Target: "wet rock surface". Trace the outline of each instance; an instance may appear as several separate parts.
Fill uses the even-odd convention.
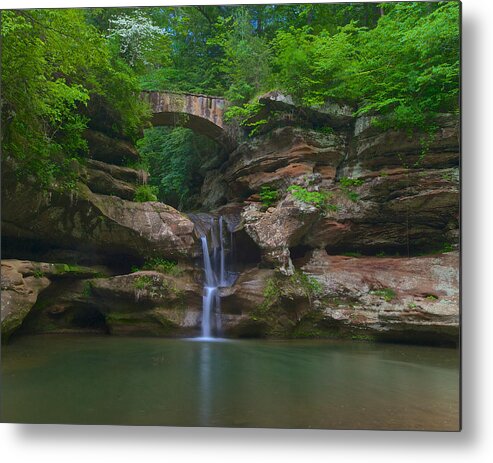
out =
[[[2,342],[6,342],[9,338],[21,325],[30,312],[37,300],[40,293],[50,286],[53,280],[60,279],[77,279],[93,277],[98,271],[86,267],[76,266],[70,266],[66,264],[57,264],[10,259],[3,259],[1,266],[1,328]]]
[[[456,115],[439,115],[435,134],[379,129],[374,116],[354,118],[350,106],[341,102],[329,102],[325,107],[297,109],[290,97],[273,91],[261,98],[267,111],[277,115],[255,136],[244,140],[219,163],[214,161],[205,176],[200,201],[203,209],[223,217],[228,234],[234,234],[234,254],[239,275],[233,286],[220,288],[222,329],[224,336],[331,337],[445,344],[458,343],[459,311],[458,255],[457,250],[459,239],[459,129]],[[2,332],[6,340],[14,331],[37,332],[92,331],[126,335],[193,336],[200,334],[203,287],[199,236],[211,234],[209,212],[186,215],[160,202],[133,203],[136,188],[147,181],[145,173],[121,165],[138,158],[136,150],[128,141],[115,139],[91,129],[86,134],[91,158],[81,169],[81,182],[73,192],[41,191],[27,180],[20,181],[4,169],[2,181],[2,234],[9,256],[34,255],[52,256],[50,261],[87,262],[123,260],[110,274],[96,277],[94,269],[67,277],[50,265],[10,259],[2,270]],[[129,272],[133,262],[142,263],[151,256],[177,261],[188,270],[178,276],[152,271]],[[294,197],[292,184],[305,193],[325,194],[326,203],[322,205]],[[262,197],[263,187],[275,192],[277,199],[267,204]]]

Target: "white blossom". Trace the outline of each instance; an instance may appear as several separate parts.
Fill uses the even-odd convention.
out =
[[[152,20],[139,12],[131,16],[126,14],[121,15],[115,19],[110,20],[109,37],[118,37],[120,41],[120,53],[127,61],[131,66],[135,66],[139,61],[145,64],[149,64],[146,59],[146,54],[152,50],[153,45],[159,37],[167,34],[166,30],[153,24]]]

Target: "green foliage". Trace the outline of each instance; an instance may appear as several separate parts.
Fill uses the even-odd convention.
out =
[[[441,250],[443,253],[452,252],[453,250],[453,245],[449,243],[443,243]]]
[[[300,270],[296,270],[290,278],[292,284],[301,288],[309,300],[311,305],[313,297],[320,296],[323,292],[323,288],[319,281],[315,278],[311,276]]]
[[[282,88],[307,105],[321,104],[328,98],[342,98],[351,99],[360,104],[357,114],[381,113],[387,116],[379,122],[382,126],[399,128],[426,127],[436,112],[457,110],[459,85],[459,2],[397,2],[384,4],[385,14],[380,17],[375,27],[369,29],[352,22],[343,26],[335,33],[325,30],[317,34],[308,26],[278,31],[273,43],[275,54],[275,77]]]
[[[275,204],[279,199],[279,195],[280,197],[279,191],[271,188],[272,187],[266,186],[262,186],[259,194],[261,199],[261,202],[263,206],[269,207]]]
[[[134,285],[135,289],[143,290],[151,288],[153,286],[154,282],[152,277],[148,275],[144,275],[137,277],[134,281]]]
[[[155,193],[160,201],[181,209],[189,209],[194,207],[193,199],[194,195],[199,195],[204,176],[204,164],[213,169],[219,159],[220,149],[216,144],[206,137],[196,134],[188,129],[179,127],[173,128],[156,127],[146,130],[144,137],[137,144],[142,161],[151,174],[149,184],[158,189]]]
[[[357,192],[352,189],[360,186],[365,182],[361,179],[356,179],[345,177],[339,179],[340,186],[341,184],[341,189],[351,201],[355,202],[359,200],[359,196]]]
[[[2,140],[4,152],[20,177],[34,176],[43,187],[75,188],[79,165],[88,150],[82,135],[87,126],[136,141],[150,110],[138,97],[140,89],[195,92],[226,96],[234,105],[228,109],[228,118],[237,120],[253,137],[268,122],[254,98],[273,88],[288,92],[301,106],[321,105],[328,99],[352,101],[358,115],[381,114],[374,123],[385,128],[426,129],[419,163],[426,152],[435,128],[432,121],[437,112],[457,112],[459,91],[459,3],[451,2],[400,2],[377,4],[354,3],[346,4],[220,5],[187,7],[8,10],[2,11]],[[212,151],[200,137],[159,130],[152,135],[149,130],[140,146],[151,172],[151,183],[159,189],[158,198],[175,205],[192,206],[203,176],[199,169]],[[353,191],[347,195],[358,200]],[[330,132],[328,127],[319,130]]]
[[[107,109],[104,119],[110,121],[115,130],[127,136],[135,136],[147,114],[145,106],[137,98],[137,81],[129,70],[113,56],[107,40],[100,35],[95,28],[87,23],[84,10],[78,9],[45,9],[41,10],[2,10],[2,134],[5,157],[10,160],[19,177],[34,176],[41,186],[64,189],[73,188],[76,183],[78,159],[83,158],[87,147],[82,135],[88,124],[97,123],[96,119],[102,115],[102,107]]]
[[[38,279],[43,277],[44,275],[44,274],[41,269],[34,269],[33,274],[34,277]]]
[[[248,135],[251,137],[255,136],[262,127],[270,121],[264,118],[260,119],[258,116],[261,111],[264,107],[264,105],[255,101],[254,103],[246,103],[241,106],[229,106],[225,113],[225,120],[229,122],[237,122],[239,125],[248,129]]]
[[[154,270],[163,273],[173,275],[177,275],[181,273],[181,270],[177,267],[177,262],[161,258],[151,258],[146,261],[142,268],[144,270]]]
[[[343,177],[339,179],[339,183],[340,183],[342,187],[346,188],[362,186],[361,185],[365,182],[361,179],[356,179],[345,177]]]
[[[227,18],[219,17],[215,25],[216,32],[214,36],[208,39],[209,46],[218,46],[222,52],[222,58],[219,63],[219,69],[226,75],[229,87],[225,93],[226,98],[235,103],[245,103],[267,86],[271,76],[270,61],[271,50],[265,38],[256,33],[252,21],[251,9],[242,6],[233,10],[231,15]]]
[[[322,211],[326,211],[330,210],[335,211],[337,210],[337,206],[329,203],[329,199],[332,197],[331,193],[324,191],[308,191],[307,189],[297,185],[291,185],[288,189],[296,199],[305,203],[310,204],[314,206]]]
[[[387,302],[389,302],[393,300],[396,296],[396,294],[394,290],[390,288],[382,288],[384,289],[374,290],[370,291],[370,294],[372,294],[382,298]]]
[[[438,297],[434,295],[430,294],[426,296],[426,299],[430,301],[437,301],[438,299]]]
[[[84,281],[83,285],[82,292],[83,297],[90,297],[92,294],[92,285],[90,281]]]
[[[158,200],[157,195],[158,191],[157,187],[149,185],[141,185],[137,187],[134,198],[134,201],[139,202],[149,202]]]

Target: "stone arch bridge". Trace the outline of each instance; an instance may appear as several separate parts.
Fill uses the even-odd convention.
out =
[[[199,94],[167,92],[161,91],[146,91],[142,93],[142,98],[150,103],[152,114],[151,123],[155,126],[180,126],[189,128],[214,140],[226,149],[233,149],[237,144],[235,138],[233,129],[224,122],[224,114],[229,102],[222,97],[218,97]]]

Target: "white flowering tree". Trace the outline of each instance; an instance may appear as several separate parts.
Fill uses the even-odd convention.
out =
[[[163,59],[169,56],[170,39],[166,30],[155,25],[152,20],[141,12],[137,12],[131,15],[127,14],[123,14],[114,19],[109,20],[110,24],[108,37],[117,38],[119,42],[120,52],[123,58],[133,67],[141,65],[151,65],[155,63],[163,63]]]

